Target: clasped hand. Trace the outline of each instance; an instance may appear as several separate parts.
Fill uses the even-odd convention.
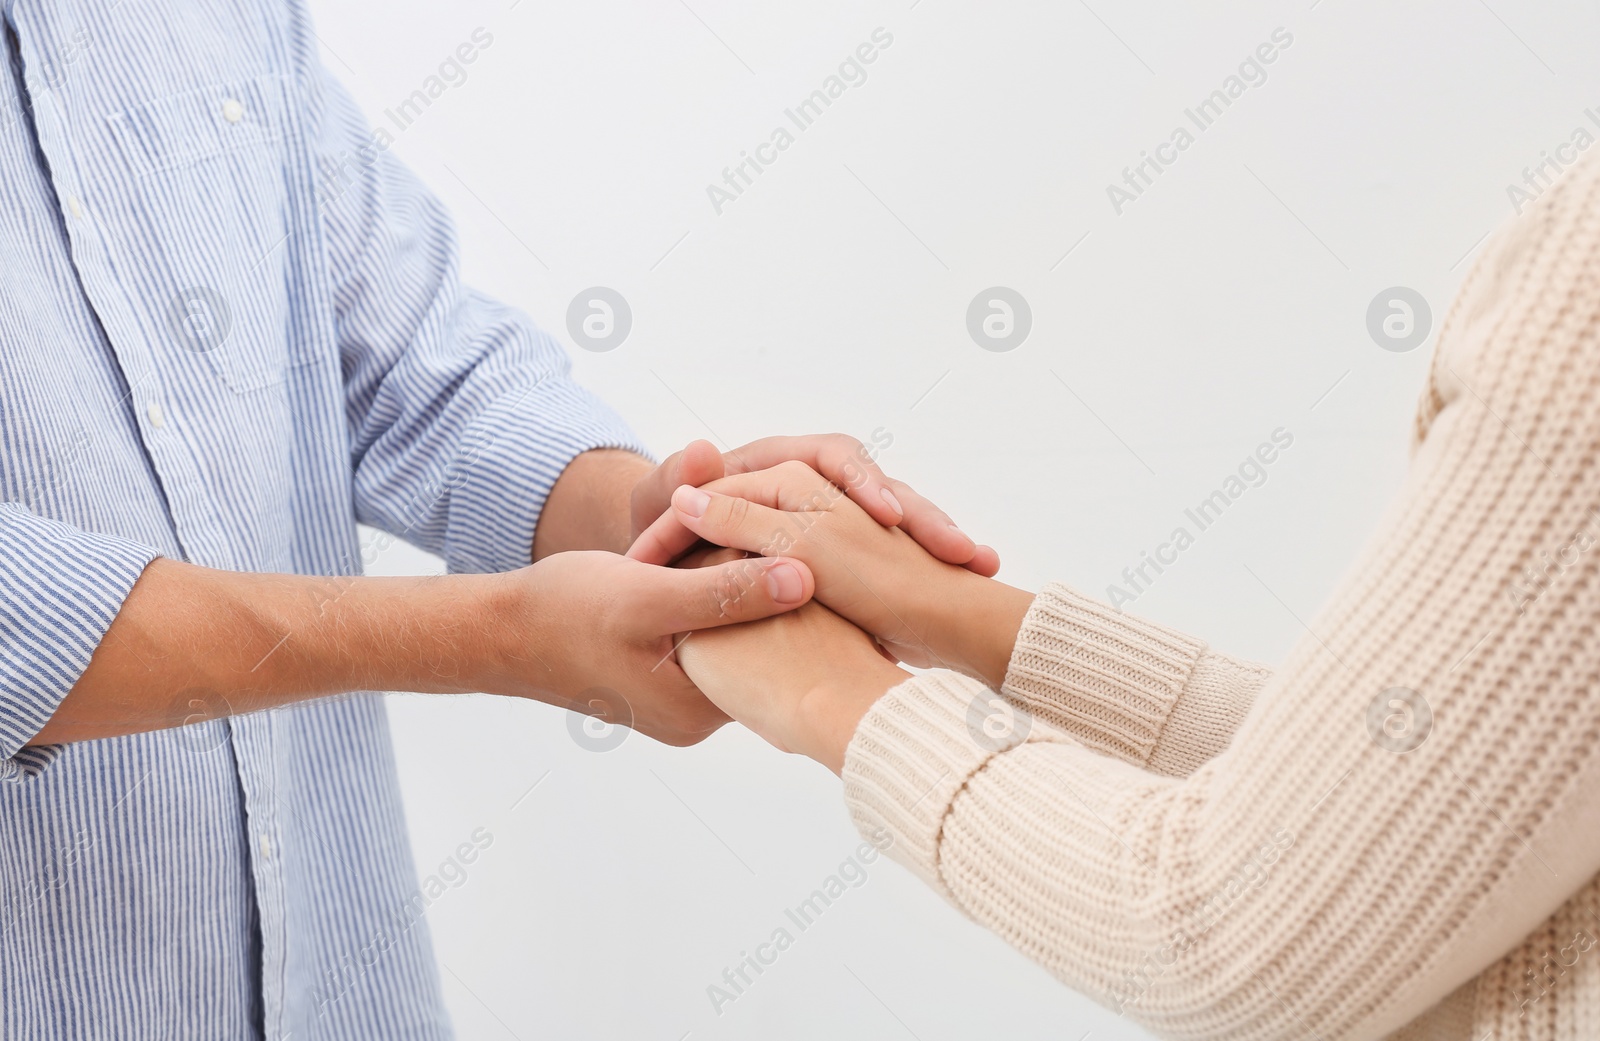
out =
[[[999,684],[1011,639],[1002,631],[987,641],[957,607],[1008,589],[971,569],[939,561],[902,528],[881,525],[837,485],[805,463],[790,460],[764,470],[728,476],[701,486],[682,485],[672,494],[671,508],[640,534],[627,556],[644,563],[748,569],[751,580],[737,588],[750,589],[773,557],[801,562],[814,579],[814,599],[799,609],[749,622],[694,631],[677,638],[676,660],[693,684],[719,709],[781,749],[810,756],[839,772],[851,733],[872,702],[910,675],[896,663],[954,669]]]
[[[872,639],[819,606],[794,611],[814,597],[874,635],[903,660],[924,665],[950,660],[935,633],[929,633],[924,601],[942,596],[958,575],[976,582],[998,570],[998,557],[957,530],[943,512],[907,486],[884,475],[858,440],[841,435],[765,438],[724,455],[702,440],[632,480],[632,553],[572,549],[546,552],[530,567],[481,579],[489,590],[488,623],[475,639],[481,649],[465,656],[474,666],[460,686],[554,703],[635,729],[670,745],[694,744],[728,721],[731,712],[783,747],[808,749],[787,727],[795,689],[845,689],[867,680],[881,692],[904,675],[878,653]],[[541,524],[546,548],[591,535]],[[591,472],[573,495],[616,486]],[[699,553],[702,538],[715,545],[767,556],[745,559],[743,552]],[[749,624],[777,615],[770,626]]]

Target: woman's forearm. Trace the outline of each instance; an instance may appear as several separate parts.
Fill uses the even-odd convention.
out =
[[[1181,779],[1116,761],[1055,727],[1017,728],[1000,741],[976,740],[969,707],[987,692],[948,675],[900,683],[860,719],[842,772],[848,801],[863,833],[893,835],[892,853],[956,904],[1075,986],[1162,1033],[1190,1038],[1379,1037],[1397,1029],[1476,976],[1472,1036],[1526,1034],[1529,982],[1579,930],[1589,939],[1600,885],[1600,759],[1593,754],[1600,723],[1594,626],[1600,615],[1600,556],[1593,551],[1600,498],[1600,352],[1594,200],[1600,196],[1600,166],[1579,166],[1480,259],[1443,328],[1417,428],[1422,438],[1403,492],[1327,604],[1303,615],[1305,631],[1237,729],[1219,728],[1227,749]],[[1130,634],[1131,620],[1067,605],[1062,629],[1144,641],[1151,654],[1086,656],[1108,685],[1155,691],[1157,667],[1188,691],[1204,645],[1182,649],[1159,633]],[[1538,1014],[1548,1024],[1583,1022],[1593,1003],[1569,975]],[[1171,730],[1150,698],[1139,721]],[[1556,1026],[1539,1036],[1581,1036]]]

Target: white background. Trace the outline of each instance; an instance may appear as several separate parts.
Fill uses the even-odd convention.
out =
[[[1368,3],[842,2],[404,0],[395,4],[317,2],[325,59],[355,91],[376,126],[479,26],[494,36],[467,75],[400,135],[394,147],[456,212],[470,281],[527,309],[564,339],[568,302],[585,286],[613,286],[632,304],[634,331],[613,353],[574,352],[576,368],[662,455],[699,436],[732,445],[775,432],[891,432],[882,465],[943,503],[965,528],[1002,550],[1005,581],[1031,589],[1058,578],[1100,595],[1280,425],[1295,444],[1131,609],[1199,633],[1226,651],[1273,661],[1301,634],[1398,487],[1431,341],[1409,354],[1380,350],[1366,330],[1367,305],[1386,286],[1413,286],[1442,314],[1485,235],[1513,214],[1505,187],[1573,132],[1600,101],[1594,4]],[[429,912],[447,997],[462,1038],[1143,1038],[1138,1026],[1073,993],[882,860],[720,1017],[705,989],[828,876],[856,844],[833,777],[817,766],[779,755],[735,726],[695,749],[671,750],[632,734],[610,753],[579,747],[561,710],[501,699],[390,699],[417,862],[426,874],[481,825],[495,836],[489,852]],[[1104,191],[1280,26],[1294,35],[1262,85],[1251,88],[1119,217]],[[742,196],[716,215],[705,189],[881,25],[894,43]],[[965,330],[968,302],[995,284],[1021,291],[1034,311],[1030,338],[1008,354],[980,351]],[[435,572],[438,561],[402,545],[378,562],[381,573]]]

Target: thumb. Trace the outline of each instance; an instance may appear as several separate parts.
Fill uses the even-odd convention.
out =
[[[672,491],[679,485],[686,484],[698,486],[724,477],[725,466],[722,454],[711,442],[701,439],[692,442],[677,455],[675,468],[668,467],[664,477],[664,491],[669,499]]]
[[[795,559],[751,557],[707,567],[688,569],[656,568],[658,588],[650,600],[657,614],[655,621],[661,632],[678,633],[764,618],[797,608],[812,599],[816,580],[807,566]]]
[[[638,482],[632,490],[630,508],[633,537],[637,536],[670,509],[672,492],[681,485],[699,486],[721,478],[724,474],[724,461],[721,453],[708,441],[696,440],[681,451],[673,454]]]

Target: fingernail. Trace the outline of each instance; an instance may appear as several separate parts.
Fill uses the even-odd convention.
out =
[[[688,485],[678,487],[673,496],[673,505],[682,512],[694,518],[698,518],[703,516],[711,501],[710,495],[702,490]]]
[[[804,583],[798,570],[792,564],[780,562],[768,568],[766,576],[768,591],[774,602],[781,604],[790,604],[799,603],[804,595]]]
[[[975,540],[974,540],[957,526],[954,523],[949,526],[951,531],[962,539],[976,546]]]
[[[891,508],[898,514],[904,517],[904,511],[900,503],[896,497],[888,488],[884,488],[881,493],[882,497]]]

